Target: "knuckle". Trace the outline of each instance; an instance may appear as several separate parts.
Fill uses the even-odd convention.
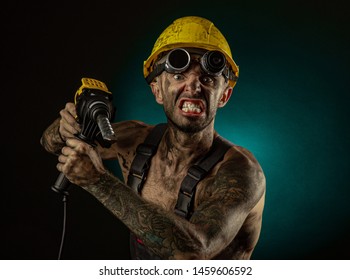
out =
[[[81,153],[87,154],[91,151],[92,147],[86,143],[82,142],[79,142],[76,148],[77,151]]]
[[[86,149],[84,146],[84,144],[80,142],[81,143],[78,143],[75,149],[75,153],[77,152],[81,153],[85,153]]]
[[[62,117],[64,115],[65,111],[65,109],[61,109],[59,112],[59,115]],[[61,120],[62,122],[62,119]]]

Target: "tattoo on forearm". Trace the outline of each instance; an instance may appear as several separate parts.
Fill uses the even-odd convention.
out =
[[[119,179],[107,172],[101,176],[100,181],[94,185],[90,185],[85,188],[142,240],[148,248],[164,258],[174,258],[175,253],[180,251],[185,252],[198,252],[199,242],[194,241],[198,239],[188,227],[189,223],[178,222],[178,217],[159,208],[145,201],[141,198],[129,188],[122,183]]]
[[[45,130],[43,135],[41,138],[41,145],[48,151],[57,155],[59,154],[61,150],[65,143],[62,140],[60,136],[58,131],[59,127],[59,119],[57,119]]]
[[[215,178],[206,183],[206,189],[211,189],[209,202],[204,198],[189,222],[177,216],[173,213],[168,212],[157,206],[145,201],[117,178],[108,172],[102,175],[97,183],[84,187],[142,240],[146,246],[156,254],[160,256],[164,259],[172,259],[180,257],[189,259],[193,257],[198,257],[197,253],[202,251],[207,246],[218,246],[215,242],[211,243],[207,241],[217,238],[220,233],[227,225],[228,221],[222,217],[233,215],[231,211],[241,211],[248,212],[249,210],[242,208],[242,204],[249,208],[253,206],[260,195],[255,189],[258,182],[254,182],[259,175],[245,168],[238,170],[229,165],[220,170]],[[243,223],[245,215],[236,215],[240,220],[234,221],[239,224]]]

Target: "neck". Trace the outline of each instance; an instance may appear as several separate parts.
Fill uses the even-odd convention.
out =
[[[170,124],[168,129],[159,147],[160,151],[161,149],[162,160],[166,161],[168,166],[171,166],[177,170],[181,168],[181,166],[186,166],[194,164],[199,158],[208,152],[212,145],[214,137],[216,133],[213,126],[213,122],[203,130],[199,132],[193,133],[188,133],[181,131],[177,128]]]

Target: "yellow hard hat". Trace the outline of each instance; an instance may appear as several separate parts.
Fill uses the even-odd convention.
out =
[[[199,48],[211,51],[216,50],[222,52],[225,56],[232,69],[233,72],[238,79],[239,68],[233,59],[229,45],[222,33],[216,28],[212,22],[204,18],[196,16],[187,16],[177,19],[162,32],[155,43],[151,54],[144,63],[143,71],[145,78],[152,72],[159,55],[164,52],[176,48]],[[237,79],[230,79],[229,82],[230,86],[234,87]]]

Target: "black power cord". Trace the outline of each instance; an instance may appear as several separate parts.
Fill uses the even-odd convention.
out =
[[[67,195],[63,195],[63,200],[62,198],[63,206],[63,224],[61,240],[59,251],[58,258],[59,261],[61,258],[62,253],[65,237],[66,227],[67,209],[67,199],[68,201]]]

